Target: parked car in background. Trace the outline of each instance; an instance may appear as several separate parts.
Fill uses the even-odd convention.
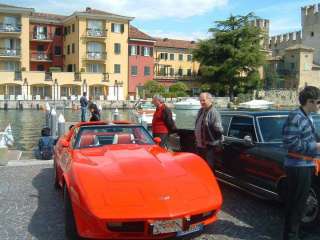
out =
[[[272,199],[283,200],[286,194],[286,177],[283,164],[286,152],[282,142],[282,127],[288,115],[289,111],[222,111],[221,115],[225,139],[221,148],[215,152],[217,158],[215,162],[215,171],[217,178],[221,181],[263,198]],[[302,220],[307,225],[320,224],[320,177],[315,176],[312,187],[307,202],[306,213]],[[195,152],[194,135],[194,130],[180,129],[179,131],[181,151]],[[316,130],[320,137],[320,115],[313,115]]]
[[[160,239],[169,237],[182,236],[201,231],[207,225],[217,220],[217,214],[222,204],[222,198],[220,190],[215,178],[205,161],[195,154],[187,153],[172,153],[159,146],[159,138],[153,139],[146,129],[140,125],[123,122],[114,122],[110,124],[103,122],[84,122],[76,125],[64,136],[59,139],[55,148],[54,161],[54,183],[57,188],[62,188],[64,193],[65,225],[66,234],[69,239],[75,239],[79,237],[99,239]]]

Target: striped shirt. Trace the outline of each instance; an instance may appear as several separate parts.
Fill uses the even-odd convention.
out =
[[[315,130],[313,124],[313,120],[310,114],[308,115],[305,114],[302,109],[297,109],[289,113],[288,117],[283,127],[283,142],[286,149],[290,152],[297,153],[306,156],[311,157],[315,157],[318,153],[316,147],[316,135]],[[315,163],[312,161],[294,158],[287,156],[283,165],[287,166],[302,167],[315,166]]]

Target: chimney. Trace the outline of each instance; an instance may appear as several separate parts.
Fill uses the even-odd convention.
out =
[[[91,11],[91,7],[86,7],[86,12],[90,12]]]

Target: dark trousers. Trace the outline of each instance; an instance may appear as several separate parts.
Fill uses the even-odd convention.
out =
[[[213,168],[214,170],[214,162],[215,158],[214,153],[214,148],[213,146],[209,146],[205,148],[203,148],[197,147],[197,154],[201,156],[202,158],[206,160],[206,161],[212,170]]]
[[[161,140],[160,146],[163,147],[168,148],[168,134],[164,133],[153,133],[153,137],[159,137]]]
[[[311,187],[312,182],[312,178],[315,171],[314,167],[286,167],[286,171],[288,183],[288,189],[286,201],[285,218],[284,230],[283,235],[283,240],[294,240],[299,239],[299,231],[301,218],[303,217],[305,207],[307,198]]]
[[[85,122],[86,121],[86,117],[87,107],[81,107],[81,122]]]

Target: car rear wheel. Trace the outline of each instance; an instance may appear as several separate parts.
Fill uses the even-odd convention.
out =
[[[71,200],[66,186],[65,184],[64,189],[64,201],[65,219],[65,232],[67,239],[72,240],[76,240],[80,239],[77,232],[76,223],[74,217]]]
[[[306,208],[304,214],[304,215],[302,218],[302,223],[304,227],[313,227],[318,224],[319,224],[320,218],[320,189],[315,186],[313,186],[310,190],[309,195],[306,202]]]

